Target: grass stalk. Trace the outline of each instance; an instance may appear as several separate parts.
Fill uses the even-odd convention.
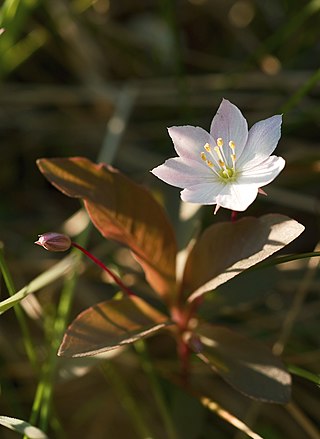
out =
[[[139,436],[144,439],[154,439],[154,435],[150,431],[148,426],[139,408],[139,404],[137,404],[128,387],[120,374],[114,366],[110,361],[101,364],[101,369],[104,375],[108,381],[112,386],[122,406],[126,411],[131,421],[134,428]]]
[[[294,365],[288,365],[287,367],[289,372],[294,375],[301,377],[315,384],[319,387],[320,387],[320,374],[315,374],[311,372],[301,368]]]
[[[177,439],[177,434],[166,402],[162,391],[158,377],[155,371],[144,340],[140,340],[134,344],[136,350],[140,357],[141,365],[149,381],[150,385],[151,392],[153,393],[154,399],[160,413],[167,436],[168,439]]]
[[[282,113],[286,113],[296,106],[306,94],[307,94],[319,83],[320,79],[320,67],[319,69],[315,71],[305,83],[295,92],[281,108],[280,110]]]
[[[31,364],[34,370],[37,371],[39,369],[36,352],[27,323],[23,310],[20,304],[16,304],[13,308],[21,330],[23,338],[23,342],[26,353]],[[0,268],[7,288],[10,296],[14,295],[16,291],[14,283],[10,272],[5,259],[4,253],[4,249],[2,244],[0,244]]]

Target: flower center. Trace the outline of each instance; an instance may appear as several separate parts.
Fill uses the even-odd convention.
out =
[[[226,183],[236,180],[236,164],[235,143],[231,140],[229,143],[230,152],[228,157],[225,155],[223,147],[224,143],[222,138],[218,138],[216,144],[213,148],[207,143],[204,146],[205,151],[207,152],[212,160],[208,159],[206,152],[201,152],[201,158],[206,164],[220,179]]]

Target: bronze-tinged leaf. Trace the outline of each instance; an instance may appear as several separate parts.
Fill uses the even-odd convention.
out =
[[[291,379],[290,374],[286,371],[280,358],[273,355],[271,351],[265,346],[256,341],[243,336],[226,328],[207,324],[201,324],[194,332],[195,335],[190,339],[190,345],[200,358],[214,370],[233,387],[242,393],[252,398],[264,401],[284,404],[289,401],[291,392]]]
[[[47,179],[58,189],[68,196],[83,199],[86,208],[93,223],[104,237],[115,240],[129,247],[144,270],[147,280],[157,293],[168,300],[175,292],[176,255],[177,251],[176,241],[173,230],[162,207],[156,201],[148,190],[135,183],[115,169],[110,166],[103,164],[96,165],[87,159],[79,157],[67,158],[41,159],[37,161],[40,170]]]
[[[65,334],[57,355],[69,357],[81,357],[93,355],[111,350],[124,345],[130,344],[140,339],[153,334],[172,323],[168,317],[156,310],[139,297],[126,297],[118,300],[114,299],[97,304],[87,309],[77,316],[68,328]]]
[[[259,218],[247,217],[235,222],[224,222],[213,225],[206,229],[195,244],[190,253],[186,263],[183,279],[183,289],[189,296],[188,301],[191,302],[203,294],[216,288],[252,266],[265,259],[291,242],[303,232],[304,226],[286,216],[275,214],[269,214]]]
[[[226,283],[221,285],[215,290],[214,294],[207,294],[204,301],[201,304],[200,312],[201,316],[204,320],[212,322],[216,321],[219,316],[232,313],[234,314],[244,309],[251,308],[265,302],[267,296],[274,291],[276,285],[280,280],[281,276],[278,270],[273,266],[250,270],[246,270]]]

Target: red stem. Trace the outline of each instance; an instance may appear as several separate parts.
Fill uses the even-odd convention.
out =
[[[178,353],[181,363],[181,374],[182,384],[186,387],[187,387],[190,373],[190,357],[191,351],[188,345],[183,339],[183,335],[182,333],[179,337],[178,342]]]
[[[187,388],[190,372],[190,357],[191,351],[185,336],[188,330],[189,323],[191,316],[188,309],[184,309],[182,305],[177,305],[171,309],[171,315],[177,326],[177,350],[181,365],[181,374],[182,384]]]
[[[123,283],[118,276],[117,276],[98,259],[88,251],[84,248],[78,244],[74,242],[70,244],[74,247],[78,249],[91,259],[91,260],[101,268],[108,273],[115,282],[121,289],[121,290],[129,296],[135,296],[137,295],[133,292],[124,284]]]
[[[231,216],[231,221],[232,223],[236,222],[238,214],[238,212],[236,211],[232,211]]]

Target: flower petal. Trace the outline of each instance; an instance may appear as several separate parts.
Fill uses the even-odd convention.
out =
[[[169,184],[177,187],[184,188],[201,183],[206,181],[210,182],[214,176],[210,168],[202,162],[178,157],[174,158],[171,158],[165,161],[165,163],[151,170],[152,173],[159,178]]]
[[[247,143],[240,157],[238,154],[237,168],[243,170],[252,168],[262,162],[272,154],[277,145],[281,135],[281,131],[282,115],[277,115],[256,123],[250,130]]]
[[[218,195],[216,203],[221,207],[233,210],[234,211],[242,211],[246,210],[249,206],[254,201],[257,196],[258,192],[258,186],[254,185],[248,185],[242,184],[232,183],[224,186],[222,192]]]
[[[223,188],[224,184],[217,180],[209,183],[204,183],[195,185],[189,188],[184,189],[181,193],[181,199],[186,202],[192,203],[196,203],[206,205],[211,205],[216,204],[217,197]]]
[[[200,155],[204,150],[204,145],[207,143],[211,144],[215,143],[209,133],[200,127],[188,126],[175,126],[168,129],[169,134],[174,144],[175,149],[178,155],[185,158],[190,159],[197,160],[201,160]]]
[[[227,100],[223,99],[212,121],[210,131],[211,136],[216,140],[218,138],[222,138],[225,146],[228,148],[229,141],[233,141],[236,146],[236,153],[239,158],[247,141],[248,135],[248,127],[247,122],[238,108]]]
[[[253,168],[243,171],[238,180],[238,184],[253,185],[257,185],[260,187],[264,186],[268,184],[275,179],[285,166],[285,160],[281,157],[274,156],[270,156],[263,162],[257,166]]]

